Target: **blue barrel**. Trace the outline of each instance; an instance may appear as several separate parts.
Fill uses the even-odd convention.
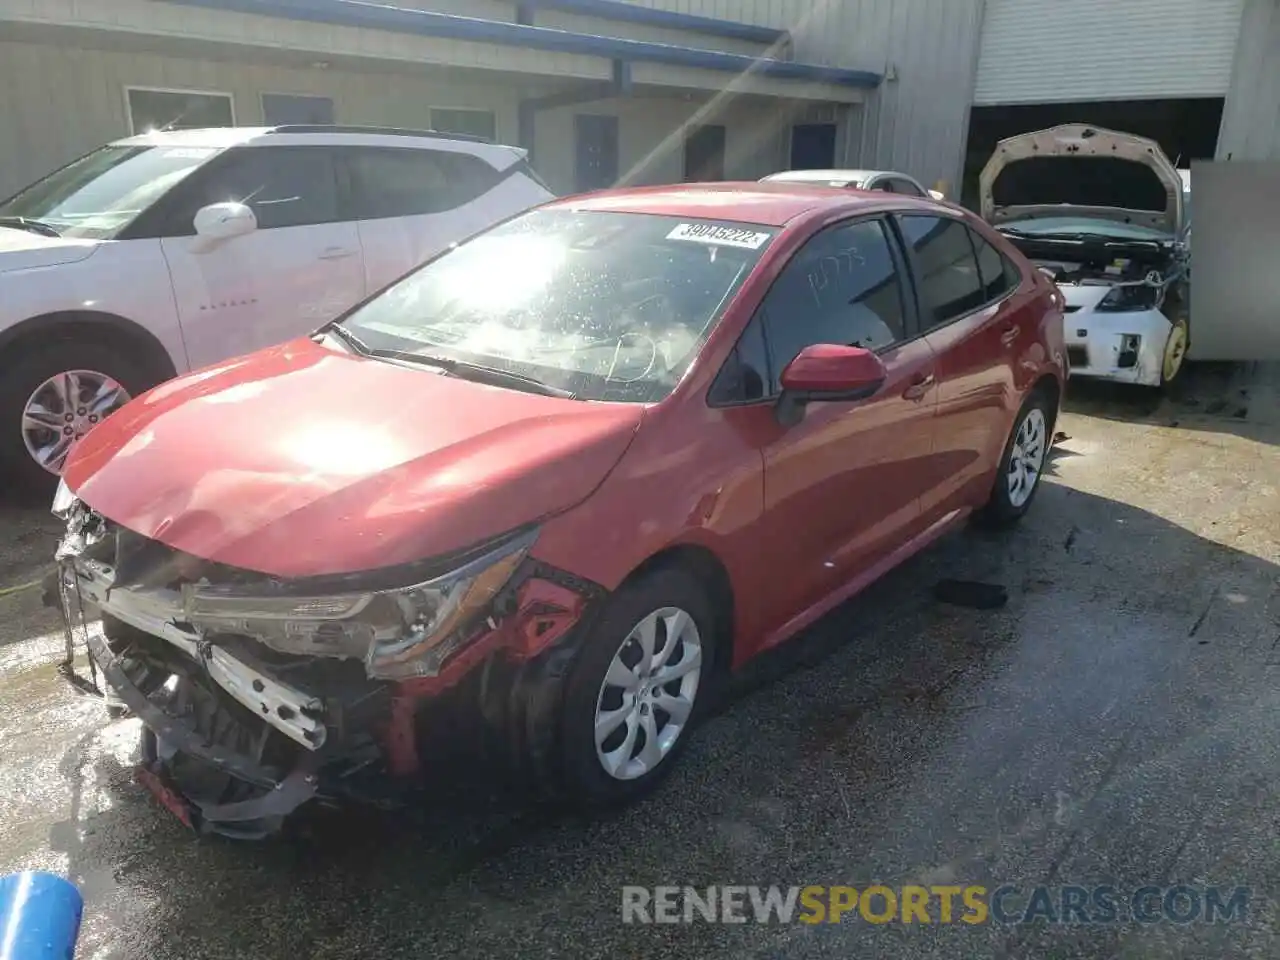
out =
[[[25,872],[0,878],[0,960],[73,960],[83,909],[83,899],[77,887],[61,877],[41,872]]]

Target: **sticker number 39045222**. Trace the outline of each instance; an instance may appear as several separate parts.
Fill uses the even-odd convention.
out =
[[[770,234],[712,224],[680,223],[667,235],[667,239],[759,250],[770,238]]]

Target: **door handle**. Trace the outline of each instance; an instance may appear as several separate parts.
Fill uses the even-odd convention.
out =
[[[1019,329],[1016,325],[1008,328],[1001,333],[1001,341],[1003,345],[1010,346],[1015,342],[1019,334]]]
[[[933,374],[928,374],[917,377],[904,391],[903,398],[911,400],[918,401],[924,397],[934,385],[936,381]]]
[[[323,250],[319,255],[319,259],[326,260],[334,260],[347,258],[355,255],[357,251],[351,248],[336,246],[331,246]]]

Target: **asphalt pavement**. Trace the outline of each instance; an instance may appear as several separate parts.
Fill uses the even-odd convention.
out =
[[[34,590],[0,595],[0,872],[47,868],[76,880],[87,899],[81,958],[585,957],[1209,958],[1279,956],[1277,829],[1280,807],[1280,405],[1273,387],[1210,370],[1172,402],[1136,392],[1076,388],[1049,475],[1024,526],[1008,535],[961,531],[893,573],[742,679],[730,705],[702,728],[669,783],[641,804],[594,824],[531,811],[452,771],[439,796],[408,816],[336,815],[318,818],[301,837],[263,845],[194,839],[130,779],[138,739],[136,721],[109,722],[100,705],[75,694],[54,675],[62,640]],[[869,923],[852,914],[841,924],[622,924],[624,885],[870,885],[899,888],[907,884],[1033,888],[1248,887],[1248,912],[1223,923]],[[0,513],[0,590],[39,575],[57,528],[36,510]],[[939,578],[974,579],[1006,586],[1010,602],[997,611],[945,606],[931,595]]]

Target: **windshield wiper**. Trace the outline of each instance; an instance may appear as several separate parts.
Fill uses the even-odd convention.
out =
[[[475,379],[495,381],[499,384],[514,386],[547,396],[565,399],[576,399],[576,393],[547,383],[536,378],[491,366],[442,356],[405,351],[373,348],[366,344],[356,335],[335,321],[322,328],[322,332],[329,332],[335,335],[359,355],[408,365],[433,366],[455,376],[462,376],[464,372],[473,375]]]
[[[499,385],[508,385],[538,393],[542,395],[564,399],[576,399],[576,393],[547,383],[534,377],[474,362],[439,356],[415,354],[402,354],[397,352],[395,358],[409,362],[418,362],[440,367],[452,375],[463,377],[469,374],[478,381],[490,380]],[[375,351],[374,357],[381,355]]]
[[[319,333],[332,333],[347,346],[359,355],[370,356],[374,355],[374,350],[366,344],[356,335],[344,327],[338,321],[334,321],[321,328]]]
[[[46,222],[35,219],[19,216],[0,216],[0,226],[8,227],[25,230],[40,235],[52,238],[60,238],[61,234],[56,228]]]

